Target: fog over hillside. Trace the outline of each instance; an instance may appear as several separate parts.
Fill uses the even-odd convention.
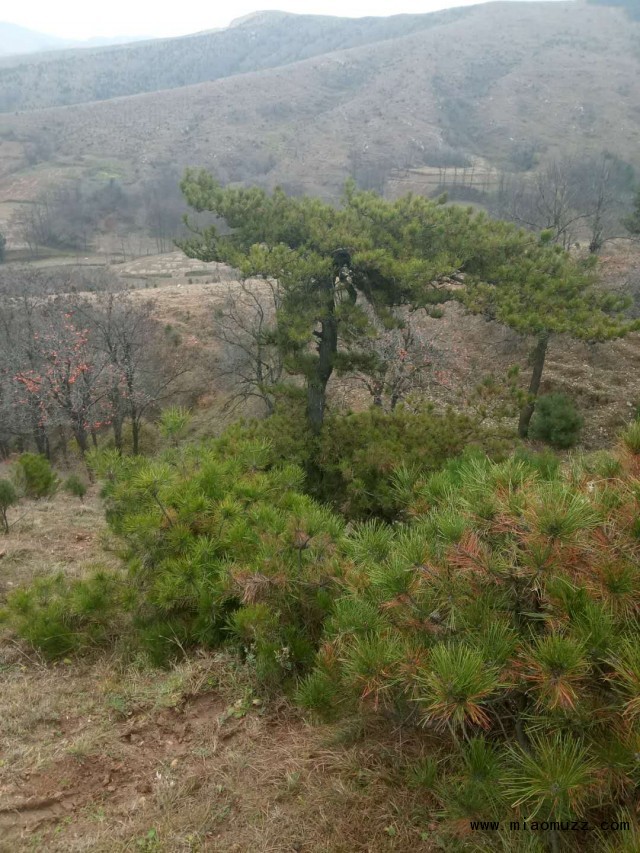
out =
[[[121,44],[137,40],[137,37],[95,37],[87,40],[67,39],[46,34],[39,32],[7,22],[0,22],[0,58],[19,56],[46,51],[57,51],[67,49],[97,47],[103,45]]]

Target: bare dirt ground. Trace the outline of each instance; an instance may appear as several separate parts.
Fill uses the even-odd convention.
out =
[[[261,695],[248,669],[224,654],[199,653],[170,671],[152,671],[142,664],[128,667],[103,654],[91,660],[68,659],[56,664],[47,662],[4,629],[0,634],[0,852],[39,851],[47,853],[150,851],[178,851],[351,853],[355,851],[430,851],[438,848],[432,816],[423,796],[404,787],[400,743],[387,734],[369,734],[364,746],[345,729],[311,725],[284,700]],[[83,503],[60,493],[49,501],[23,501],[10,513],[11,533],[0,537],[0,606],[8,593],[34,576],[60,570],[78,577],[93,563],[116,563],[116,556],[101,549],[106,535],[100,499],[94,486]]]

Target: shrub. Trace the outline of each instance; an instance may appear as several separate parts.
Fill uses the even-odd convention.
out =
[[[640,420],[635,420],[622,432],[622,441],[629,452],[635,455],[640,455]]]
[[[64,489],[70,494],[77,497],[82,501],[87,491],[87,486],[85,482],[76,475],[71,475],[66,480],[64,484]]]
[[[265,686],[291,683],[312,664],[325,618],[330,609],[340,574],[337,551],[345,523],[302,491],[304,473],[293,465],[275,465],[269,444],[247,440],[235,442],[233,455],[227,452],[227,441],[169,450],[156,459],[124,457],[109,451],[91,455],[91,465],[107,479],[102,489],[107,501],[107,520],[125,544],[128,561],[127,609],[130,614],[126,643],[145,652],[155,664],[166,664],[194,645],[216,646],[226,641],[253,662]],[[28,597],[28,621],[15,609],[24,599],[14,598],[9,608],[18,629],[33,642],[43,642],[49,654],[61,653],[77,640],[69,634],[85,629],[64,606],[70,596],[79,596],[78,588],[59,583],[55,596]],[[60,640],[44,643],[50,627]],[[99,631],[91,640],[99,642]]]
[[[16,477],[20,486],[28,497],[37,498],[49,497],[55,493],[58,483],[57,478],[48,460],[43,455],[28,453],[24,453],[18,458],[17,465]]]
[[[393,488],[393,474],[401,466],[424,473],[429,473],[442,467],[448,459],[459,454],[474,441],[482,441],[482,433],[469,417],[450,411],[439,413],[428,407],[418,412],[399,407],[389,414],[374,407],[365,412],[336,416],[328,419],[321,438],[318,460],[319,475],[315,493],[338,508],[349,518],[363,519],[374,516],[392,521],[398,514],[399,508]]]
[[[539,468],[534,457],[512,457],[498,464],[471,453],[426,478],[396,474],[397,494],[412,521],[404,525],[365,524],[355,529],[343,544],[347,563],[342,596],[336,601],[312,672],[300,682],[298,697],[302,705],[331,718],[341,714],[390,719],[393,725],[420,725],[440,734],[441,756],[424,769],[425,787],[435,791],[442,808],[444,832],[451,828],[451,849],[458,849],[453,835],[470,819],[503,820],[526,817],[542,821],[595,820],[604,813],[615,815],[635,798],[640,779],[637,750],[640,727],[640,635],[638,620],[640,543],[636,531],[640,497],[632,459],[583,461],[584,476],[576,476],[575,465]],[[594,486],[590,468],[615,472],[615,478]],[[554,828],[539,835],[551,849],[560,849]],[[573,844],[565,832],[562,844]]]
[[[9,533],[9,526],[7,516],[7,509],[17,503],[18,498],[13,484],[11,482],[5,479],[0,479],[0,519],[5,533]]]
[[[121,634],[124,599],[118,577],[98,570],[89,580],[70,581],[62,574],[37,580],[29,587],[15,592],[8,598],[8,609],[13,625],[23,637],[51,657],[58,657],[99,646],[112,645]]]
[[[560,393],[552,393],[538,398],[530,426],[529,433],[530,438],[544,441],[557,448],[564,449],[575,446],[579,439],[584,420],[577,411],[573,402],[568,396]]]
[[[391,413],[375,407],[359,413],[335,414],[327,418],[319,440],[310,434],[304,412],[304,402],[294,395],[278,408],[273,416],[265,420],[231,428],[221,439],[227,453],[233,453],[236,445],[248,439],[269,442],[274,463],[294,462],[306,470],[305,488],[312,496],[330,505],[348,519],[362,520],[373,517],[394,521],[400,508],[394,492],[393,475],[402,467],[425,475],[440,468],[468,447],[483,448],[497,455],[504,453],[504,441],[491,436],[471,417],[451,411],[439,412],[428,405],[418,411],[399,406]]]
[[[176,447],[180,440],[183,436],[190,422],[191,418],[190,412],[185,408],[177,406],[173,406],[163,411],[160,417],[159,426],[160,433],[162,437],[168,440]]]

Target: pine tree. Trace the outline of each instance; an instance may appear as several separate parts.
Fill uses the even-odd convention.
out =
[[[283,292],[276,333],[277,343],[285,356],[287,369],[304,377],[306,383],[308,420],[314,433],[319,433],[325,416],[327,384],[334,370],[370,369],[374,365],[371,353],[359,347],[358,342],[374,331],[357,297],[365,298],[388,326],[394,324],[389,307],[406,303],[434,306],[452,297],[445,282],[459,267],[455,233],[452,211],[437,202],[409,197],[390,204],[372,193],[359,192],[349,183],[339,209],[314,198],[289,198],[279,189],[270,195],[259,189],[222,189],[207,172],[188,172],[182,185],[188,203],[198,211],[208,210],[225,220],[232,233],[222,237],[214,226],[182,245],[187,254],[200,259],[225,261],[239,269],[244,279],[258,276],[278,279]]]
[[[467,307],[533,338],[534,344],[530,354],[531,373],[527,401],[521,409],[518,428],[521,437],[526,439],[542,379],[549,343],[553,336],[564,334],[576,339],[592,342],[601,342],[620,337],[640,326],[638,322],[626,320],[623,313],[628,304],[625,299],[599,289],[593,260],[582,263],[556,245],[550,244],[544,232],[539,240],[521,232],[520,256],[508,266],[503,266],[494,280],[470,279],[460,297]]]

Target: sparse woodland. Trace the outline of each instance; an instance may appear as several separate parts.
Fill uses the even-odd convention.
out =
[[[537,233],[445,201],[408,196],[391,202],[348,183],[340,206],[258,189],[223,188],[207,173],[190,171],[181,184],[189,206],[215,223],[193,228],[182,249],[194,259],[230,263],[241,277],[210,321],[222,348],[218,376],[237,376],[230,407],[257,397],[266,417],[235,422],[218,437],[187,441],[190,412],[165,402],[189,365],[174,365],[152,306],[107,286],[85,295],[64,294],[27,271],[21,287],[6,285],[2,297],[2,439],[6,453],[24,449],[14,466],[14,482],[0,482],[1,527],[9,534],[20,500],[47,500],[61,485],[52,468],[73,451],[100,486],[110,532],[119,544],[120,568],[98,567],[75,579],[51,572],[9,594],[2,613],[6,628],[47,658],[60,661],[108,650],[124,662],[169,669],[205,650],[225,649],[268,701],[284,696],[313,719],[356,726],[365,740],[369,729],[399,732],[422,751],[406,753],[399,788],[418,793],[422,811],[411,819],[416,838],[440,850],[637,850],[638,837],[640,663],[638,656],[640,533],[640,420],[631,419],[613,447],[598,452],[564,451],[578,442],[583,417],[564,395],[538,396],[551,336],[606,342],[636,331],[628,300],[601,288],[594,254],[568,253],[547,229]],[[435,319],[453,301],[531,340],[530,375],[473,375],[473,390],[458,408],[438,406],[429,390],[447,378],[436,344],[414,330],[418,311]],[[368,401],[355,412],[332,407],[329,389],[333,375],[350,376]],[[139,440],[143,422],[156,418],[161,450],[147,454]],[[75,475],[63,485],[69,500],[83,501],[87,483]],[[514,819],[535,825],[535,832],[515,835],[506,828]],[[474,821],[501,821],[502,831],[472,830]],[[589,823],[590,832],[566,832],[573,821]],[[626,826],[619,834],[603,831],[603,820]],[[534,435],[563,454],[526,440]]]
[[[638,853],[640,838],[640,197],[638,185],[638,13],[636,0],[583,0],[575,3],[488,4],[432,14],[352,19],[264,12],[217,31],[115,47],[0,58],[0,477],[0,851],[130,853],[317,851],[321,853]]]

